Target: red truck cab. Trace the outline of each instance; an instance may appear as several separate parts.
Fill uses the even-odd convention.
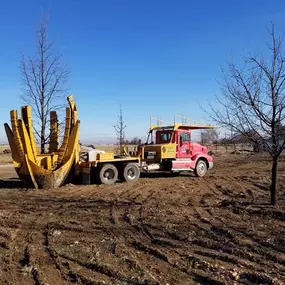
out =
[[[198,176],[200,177],[205,175],[209,169],[213,168],[213,157],[208,152],[208,148],[198,143],[193,142],[191,138],[191,131],[204,128],[213,128],[208,126],[200,126],[177,124],[177,123],[171,126],[152,126],[149,133],[148,141],[141,149],[143,154],[142,157],[143,164],[145,165],[143,169],[150,170],[164,170],[173,172],[192,171]]]

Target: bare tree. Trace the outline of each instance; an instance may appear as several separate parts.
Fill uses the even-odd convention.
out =
[[[120,153],[122,156],[123,150],[123,146],[125,139],[125,131],[126,125],[124,123],[122,109],[121,105],[118,117],[118,121],[116,125],[114,127],[117,134],[117,138],[119,145],[120,149]]]
[[[285,117],[285,63],[284,52],[282,49],[282,39],[276,35],[273,23],[268,31],[271,41],[268,45],[269,51],[269,55],[266,59],[264,56],[253,56],[249,55],[244,61],[244,66],[240,68],[232,62],[228,63],[228,72],[222,70],[223,74],[223,80],[220,84],[223,97],[218,99],[221,108],[218,109],[211,106],[211,111],[208,113],[215,122],[229,129],[232,129],[235,133],[244,135],[255,144],[259,144],[271,155],[272,159],[271,184],[270,188],[271,196],[271,205],[277,205],[277,193],[278,163],[280,155],[285,147],[284,123]]]
[[[140,145],[142,142],[142,140],[137,137],[134,137],[130,142],[130,144],[136,145]]]
[[[209,144],[216,143],[218,140],[218,133],[216,129],[206,129],[201,131],[201,143],[204,144]]]
[[[34,122],[34,129],[36,136],[40,141],[41,153],[45,153],[45,146],[49,140],[49,135],[47,131],[49,120],[50,110],[59,111],[64,106],[65,94],[67,90],[65,87],[69,73],[69,69],[63,64],[61,62],[62,55],[53,51],[54,43],[48,39],[49,12],[41,15],[41,19],[36,31],[36,52],[35,56],[28,56],[27,59],[23,53],[22,56],[20,67],[22,77],[23,91],[21,98],[27,104],[31,105],[35,119]]]

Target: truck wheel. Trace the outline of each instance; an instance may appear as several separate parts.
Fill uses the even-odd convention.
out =
[[[106,164],[102,166],[99,172],[99,179],[102,184],[105,184],[110,185],[116,182],[118,178],[118,171],[116,167],[112,164]]]
[[[122,177],[121,177],[123,181],[132,182],[134,182],[138,180],[140,176],[140,170],[137,164],[135,163],[128,163],[124,168]]]
[[[207,166],[206,162],[200,159],[199,161],[198,159],[198,161],[195,168],[194,172],[197,177],[203,177],[207,172]]]

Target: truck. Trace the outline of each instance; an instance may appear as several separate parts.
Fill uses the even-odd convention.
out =
[[[171,173],[192,172],[198,177],[202,177],[206,175],[207,171],[213,168],[213,157],[207,147],[192,141],[191,135],[193,130],[206,129],[213,129],[215,126],[193,123],[189,123],[189,119],[174,113],[174,123],[166,123],[157,118],[150,117],[150,126],[146,142],[138,146],[136,151],[130,152],[125,146],[123,155],[116,155],[112,152],[99,152],[95,150],[88,151],[86,160],[79,162],[76,174],[82,182],[84,184],[100,183],[110,185],[120,180],[130,182],[134,182],[139,179],[141,173],[156,172],[167,172]],[[182,123],[178,122],[177,117],[182,117]]]
[[[69,106],[66,107],[66,113],[64,135],[61,143],[59,138],[60,126],[56,111],[50,111],[50,130],[48,151],[41,151],[37,148],[34,136],[31,106],[22,106],[20,117],[16,109],[10,111],[11,128],[8,123],[3,124],[11,150],[14,168],[19,177],[28,188],[43,189],[57,188],[66,183],[92,184],[97,182],[110,185],[118,181],[136,182],[143,172],[159,172],[164,171],[174,173],[179,173],[183,171],[194,172],[197,177],[203,177],[213,166],[213,159],[206,146],[193,142],[191,136],[193,130],[214,128],[213,126],[200,124],[175,113],[173,123],[164,122],[156,118],[150,118],[150,126],[146,142],[138,146],[136,150],[131,152],[125,147],[122,155],[118,155],[112,152],[99,151],[95,149],[90,149],[82,155],[79,139],[80,124],[77,107],[71,94],[67,99]],[[177,121],[180,116],[183,122]]]

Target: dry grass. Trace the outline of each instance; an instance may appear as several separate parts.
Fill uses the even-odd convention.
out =
[[[0,145],[0,164],[3,164],[12,163],[12,158],[10,154],[7,154],[3,153],[4,150],[9,149],[11,148],[7,145]]]
[[[9,149],[10,149],[9,145],[0,145],[0,153],[4,151],[2,150]]]
[[[10,154],[5,154],[1,153],[0,156],[0,164],[3,164],[12,163],[12,158]]]

